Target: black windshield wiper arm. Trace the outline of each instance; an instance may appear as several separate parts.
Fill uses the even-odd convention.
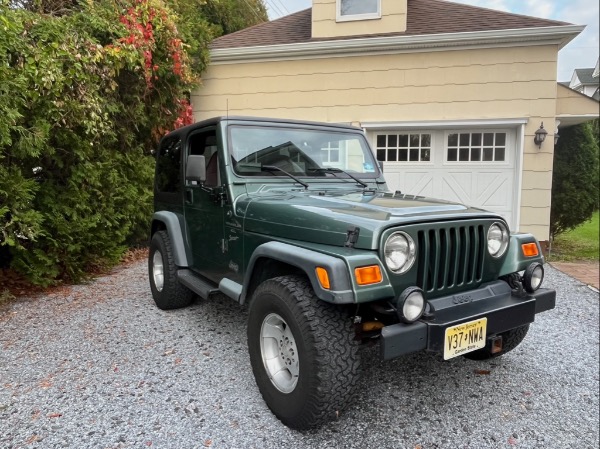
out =
[[[309,186],[310,185],[302,181],[295,176],[284,170],[279,167],[271,165],[262,165],[260,170],[271,171],[278,171],[283,173],[287,176],[292,179],[296,182],[300,184],[307,190]]]
[[[328,173],[341,173],[345,174],[352,179],[365,188],[367,188],[368,184],[358,178],[354,176],[348,172],[338,168],[328,167],[326,168],[311,168],[307,171],[312,171]]]

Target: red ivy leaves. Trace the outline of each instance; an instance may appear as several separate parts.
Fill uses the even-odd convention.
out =
[[[184,99],[178,100],[179,108],[179,114],[178,118],[174,121],[174,130],[184,126],[192,124],[194,122],[193,111],[191,106],[188,100]]]
[[[158,80],[158,76],[157,72],[159,67],[154,60],[153,50],[156,48],[156,41],[154,33],[155,20],[169,28],[168,24],[169,20],[164,10],[158,10],[150,4],[150,0],[136,0],[136,5],[131,7],[125,12],[121,16],[119,20],[126,28],[129,34],[119,40],[120,44],[131,46],[139,51],[144,61],[144,74],[147,87],[150,91],[154,86],[154,81]],[[184,64],[185,56],[182,41],[177,38],[171,38],[168,42],[168,47],[172,64],[171,72],[182,80],[190,77],[186,73],[187,68]]]
[[[153,86],[153,57],[152,50],[155,46],[155,41],[152,22],[156,16],[156,10],[150,6],[146,0],[137,0],[138,6],[130,7],[119,19],[122,24],[127,28],[129,35],[120,39],[119,42],[126,45],[132,46],[140,52],[144,60],[144,72],[147,88],[152,90]],[[147,12],[147,17],[143,13],[145,9]]]
[[[182,68],[182,43],[180,39],[171,39],[169,42],[169,47],[171,51],[171,57],[173,61],[173,73],[180,77],[183,75]]]
[[[155,89],[155,83],[160,80],[161,73],[158,68],[171,66],[170,71],[184,83],[189,83],[193,78],[186,63],[186,56],[182,40],[177,37],[176,28],[171,22],[165,10],[153,6],[152,0],[135,0],[135,4],[127,9],[120,17],[119,22],[125,26],[128,34],[119,40],[119,44],[137,50],[143,60],[144,77],[148,91]],[[177,118],[173,124],[174,129],[194,123],[192,108],[187,99],[178,99],[178,105]],[[168,56],[166,61],[155,57],[154,51],[157,47],[157,41],[163,36],[155,36],[155,29],[161,29],[163,33],[170,34],[167,43]],[[159,135],[164,133],[157,130]]]

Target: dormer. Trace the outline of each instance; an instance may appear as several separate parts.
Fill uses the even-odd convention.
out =
[[[313,0],[312,17],[312,37],[317,39],[350,36],[365,36],[379,34],[405,32],[407,24],[407,0]]]

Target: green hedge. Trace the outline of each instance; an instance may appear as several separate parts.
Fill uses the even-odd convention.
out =
[[[559,141],[555,147],[554,156],[551,217],[551,233],[553,237],[574,228],[591,219],[594,211],[598,210],[599,202],[599,166],[598,125],[597,121],[593,123],[586,123],[561,129]]]
[[[23,273],[34,284],[47,285],[60,280],[79,281],[90,268],[115,264],[129,243],[146,237],[151,210],[151,189],[154,163],[151,152],[160,136],[177,125],[191,122],[191,109],[184,99],[199,80],[192,69],[172,11],[159,0],[137,0],[128,4],[106,1],[82,3],[78,8],[63,16],[45,15],[11,7],[6,0],[0,0],[0,244],[4,265]],[[195,67],[200,70],[206,63],[206,41],[203,48],[196,42]]]

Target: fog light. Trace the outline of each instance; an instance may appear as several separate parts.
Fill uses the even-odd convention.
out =
[[[421,289],[417,287],[410,287],[403,291],[396,301],[397,314],[400,320],[406,323],[411,323],[419,319],[422,315],[426,306],[426,302]]]
[[[542,264],[538,263],[531,263],[527,268],[523,276],[523,286],[527,292],[532,293],[539,289],[542,283],[544,276],[544,270]]]

